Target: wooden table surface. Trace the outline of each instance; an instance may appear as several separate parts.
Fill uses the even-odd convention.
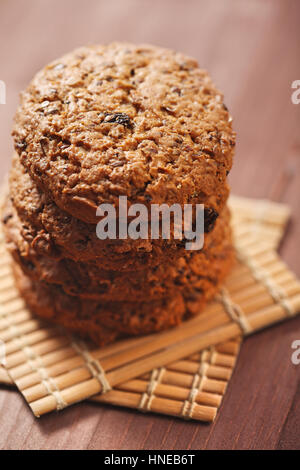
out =
[[[300,229],[300,137],[300,106],[291,103],[291,83],[300,77],[300,2],[291,0],[105,0],[0,0],[0,77],[7,85],[7,105],[0,105],[0,170],[2,178],[9,167],[12,148],[10,129],[20,90],[25,87],[33,74],[47,62],[80,45],[121,40],[152,43],[177,49],[197,58],[201,66],[209,70],[216,84],[225,93],[225,101],[233,115],[238,142],[234,169],[231,174],[232,189],[236,194],[253,197],[265,197],[289,203],[293,211],[293,217],[280,250],[284,260],[300,276],[300,255],[299,251]],[[300,367],[291,363],[291,343],[300,337],[300,318],[281,325],[269,329],[246,340],[242,348],[236,369],[216,421],[210,425],[153,415],[146,415],[124,409],[85,403],[74,406],[58,414],[51,414],[36,421],[18,392],[0,387],[0,448],[7,449],[279,449],[300,449]]]

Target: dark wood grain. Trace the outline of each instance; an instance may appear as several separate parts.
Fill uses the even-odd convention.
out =
[[[299,276],[300,274],[299,242],[300,238],[300,140],[299,135],[300,107],[291,103],[291,82],[300,78],[300,2],[296,0],[224,0],[203,1],[195,0],[86,0],[0,0],[0,79],[7,83],[7,105],[0,105],[0,124],[1,176],[8,170],[12,147],[10,129],[20,90],[25,87],[31,76],[47,62],[79,45],[120,40],[152,43],[178,49],[198,58],[201,65],[209,70],[218,86],[224,91],[226,102],[233,115],[238,138],[235,166],[231,175],[232,189],[237,194],[254,197],[268,197],[289,203],[293,211],[293,218],[281,248],[282,257]],[[7,449],[275,449],[300,448],[300,367],[291,364],[291,342],[300,338],[300,320],[296,319],[265,331],[246,340],[242,348],[238,364],[221,409],[214,424],[207,425],[159,416],[140,414],[134,411],[84,403],[61,412],[36,421],[19,394],[4,387],[0,388],[0,448]]]

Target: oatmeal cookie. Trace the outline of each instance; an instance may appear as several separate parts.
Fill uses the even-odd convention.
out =
[[[22,163],[42,190],[63,210],[87,223],[96,223],[96,208],[102,203],[113,203],[117,208],[119,195],[127,195],[129,204],[174,203],[206,203],[213,195],[220,194],[232,165],[235,135],[232,130],[231,119],[220,92],[216,89],[206,71],[200,69],[196,61],[179,53],[153,46],[115,43],[103,46],[83,47],[51,63],[36,75],[22,96],[21,103],[16,115],[13,132],[14,144]],[[225,203],[224,198],[215,198],[215,211],[220,212]]]
[[[97,237],[95,224],[87,224],[63,211],[41,191],[20,162],[18,157],[14,154],[10,176],[10,197],[23,224],[35,227],[41,238],[39,243],[49,254],[53,249],[54,245],[67,257],[75,261],[87,261],[99,258],[99,262],[104,263],[106,269],[118,269],[122,270],[139,269],[146,265],[157,265],[169,257],[177,257],[185,251],[184,244],[179,240],[173,239],[143,240],[120,239],[112,240],[101,240]],[[207,234],[213,230],[218,215],[214,209],[216,198],[221,197],[225,201],[230,193],[226,184],[222,189],[222,195],[215,195],[211,197],[205,210],[205,229]],[[111,259],[112,267],[108,266]]]

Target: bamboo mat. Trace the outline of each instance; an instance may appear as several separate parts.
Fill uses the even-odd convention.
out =
[[[62,408],[105,391],[94,399],[102,402],[206,421],[214,419],[237,358],[240,340],[232,338],[249,333],[274,322],[295,314],[300,305],[300,284],[271,249],[279,241],[285,221],[269,224],[278,235],[259,243],[255,234],[258,226],[264,225],[264,218],[260,215],[260,223],[255,225],[247,210],[243,210],[240,217],[247,220],[240,224],[236,223],[238,216],[234,216],[234,226],[239,227],[235,232],[239,261],[228,279],[220,296],[208,306],[203,314],[187,322],[179,328],[143,338],[126,340],[98,350],[88,350],[86,345],[68,336],[60,330],[36,319],[28,312],[15,289],[9,271],[8,256],[2,247],[0,271],[2,282],[0,286],[0,298],[2,305],[0,313],[0,337],[6,342],[7,358],[7,370],[37,416],[53,410]],[[244,223],[249,225],[248,230],[239,230]],[[3,382],[8,380],[3,375]]]
[[[271,201],[262,199],[251,199],[232,195],[229,200],[229,205],[232,215],[232,225],[234,229],[234,233],[236,237],[243,236],[250,232],[254,234],[259,240],[264,240],[264,242],[269,244],[270,248],[277,249],[291,214],[289,206]]]

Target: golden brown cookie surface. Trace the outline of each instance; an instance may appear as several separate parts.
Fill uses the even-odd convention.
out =
[[[197,62],[181,54],[157,47],[115,43],[110,45],[81,48],[54,62],[38,73],[22,96],[21,104],[17,113],[13,134],[16,148],[23,164],[37,183],[56,203],[60,208],[86,222],[95,223],[96,208],[103,202],[117,204],[119,195],[128,195],[129,202],[156,203],[204,203],[224,187],[227,174],[231,168],[235,136],[231,127],[231,120],[220,93],[212,83],[207,73],[199,68]]]

